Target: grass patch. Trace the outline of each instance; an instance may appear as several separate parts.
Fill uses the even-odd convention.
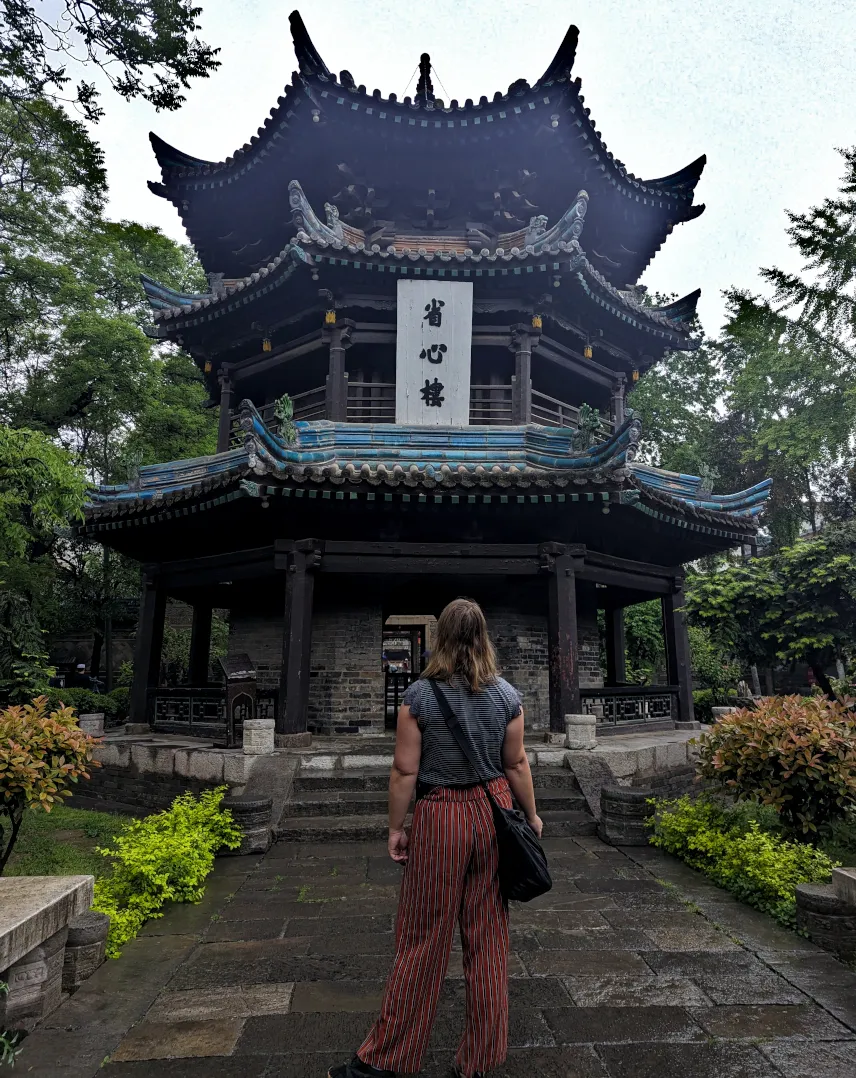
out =
[[[112,813],[72,808],[60,805],[48,813],[37,811],[25,812],[17,843],[4,874],[10,876],[92,875],[100,878],[111,871],[110,860],[95,852],[95,847],[107,845],[120,830],[127,817]]]

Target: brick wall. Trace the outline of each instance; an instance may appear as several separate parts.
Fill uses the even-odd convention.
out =
[[[283,614],[250,614],[233,611],[230,617],[229,653],[247,653],[256,664],[258,689],[279,689],[282,655]]]
[[[581,688],[598,688],[604,685],[603,673],[600,663],[600,638],[596,618],[587,618],[584,613],[578,615],[579,678]]]
[[[90,781],[76,785],[75,790],[87,803],[87,807],[92,807],[92,801],[114,802],[123,805],[157,810],[169,808],[174,798],[188,791],[198,795],[202,790],[210,788],[211,784],[193,778],[147,772],[139,773],[133,769],[119,766],[106,765],[98,768],[92,768]]]
[[[331,594],[316,594],[311,650],[308,727],[314,734],[330,734],[384,732],[384,676],[381,663],[383,614],[381,601],[372,602],[363,597]]]
[[[498,663],[502,676],[517,688],[523,700],[527,728],[546,729],[549,725],[549,685],[547,622],[545,614],[520,609],[521,604],[513,601],[514,596],[509,596],[509,601],[487,600],[483,605],[491,634],[497,653]]]

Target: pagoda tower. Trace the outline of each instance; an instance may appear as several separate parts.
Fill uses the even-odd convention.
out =
[[[668,353],[698,347],[692,329],[699,291],[665,306],[651,306],[638,279],[673,229],[704,211],[693,199],[705,157],[669,176],[642,181],[608,151],[572,72],[579,32],[571,26],[547,70],[532,84],[521,78],[489,99],[443,102],[434,94],[429,57],[422,55],[416,96],[400,101],[328,70],[296,11],[290,22],[299,69],[255,136],[222,163],[196,159],[150,136],[162,177],[149,188],[175,206],[208,277],[208,291],[186,295],[143,277],[154,315],[151,335],[183,346],[199,366],[219,414],[218,452],[209,457],[144,467],[134,482],[92,492],[84,532],[143,563],[143,589],[132,695],[132,720],[210,737],[224,724],[225,691],[207,682],[211,610],[229,609],[231,653],[249,656],[258,677],[259,709],[274,716],[280,745],[299,735],[382,731],[388,721],[390,685],[402,676],[383,669],[384,625],[392,618],[433,617],[459,593],[478,598],[487,613],[505,675],[520,687],[530,724],[561,732],[567,714],[594,713],[603,732],[693,722],[690,661],[682,607],[683,565],[706,554],[753,543],[770,482],[736,494],[713,495],[702,478],[666,472],[635,460],[641,424],[626,403],[626,389]],[[662,602],[667,668],[663,685],[626,685],[623,610],[654,597]],[[166,598],[189,602],[195,611],[189,686],[170,690],[157,684]]]

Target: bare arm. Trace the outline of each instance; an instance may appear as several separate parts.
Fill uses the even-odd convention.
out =
[[[529,824],[540,838],[542,828],[542,822],[537,814],[532,776],[524,745],[524,716],[522,708],[520,714],[507,725],[502,751],[503,768],[513,794],[524,813]]]
[[[395,754],[390,777],[389,796],[389,853],[393,860],[403,864],[407,859],[408,837],[404,829],[406,815],[415,790],[421,756],[422,735],[417,722],[408,705],[402,705],[398,713]]]

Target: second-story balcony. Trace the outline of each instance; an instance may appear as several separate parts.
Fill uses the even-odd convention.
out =
[[[352,381],[347,378],[347,423],[391,424],[395,422],[396,392],[395,382]],[[470,385],[470,426],[509,426],[515,423],[515,386],[513,378],[511,383]],[[579,428],[580,408],[538,391],[530,390],[529,422],[551,427]],[[313,421],[328,418],[327,386],[323,385],[292,395],[294,421]],[[272,430],[276,431],[280,428],[274,414],[275,403],[259,406],[259,413]],[[232,417],[230,448],[237,448],[244,443],[238,417]],[[601,430],[606,437],[613,429],[613,423],[606,417],[601,423]]]

